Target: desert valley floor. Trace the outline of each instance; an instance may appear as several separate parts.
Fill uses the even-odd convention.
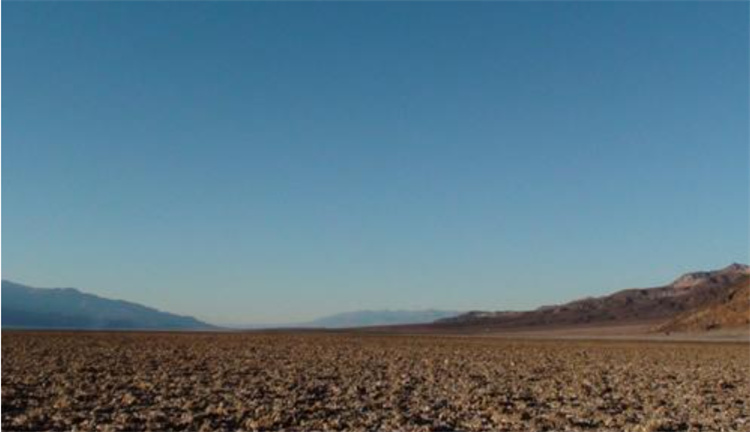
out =
[[[505,338],[421,336],[334,333],[136,333],[2,332],[2,429],[7,431],[52,430],[173,430],[196,431],[234,430],[531,431],[750,431],[750,344],[740,343],[638,342],[632,341],[518,340]]]

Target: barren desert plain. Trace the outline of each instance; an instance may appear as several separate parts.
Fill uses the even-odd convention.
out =
[[[2,332],[2,430],[9,431],[66,430],[295,431],[335,430],[378,431],[750,431],[750,347],[747,343],[598,340],[546,340],[459,336],[367,334],[348,332],[208,332],[204,333],[70,332]]]

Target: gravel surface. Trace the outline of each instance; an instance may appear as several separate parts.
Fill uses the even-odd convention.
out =
[[[714,344],[557,341],[520,341],[488,338],[297,333],[201,333],[31,333],[2,332],[2,430],[179,430],[192,431],[277,430],[300,431],[326,430],[411,431],[750,431],[750,346],[746,344]]]

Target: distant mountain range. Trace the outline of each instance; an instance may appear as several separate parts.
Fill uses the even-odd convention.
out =
[[[560,305],[544,306],[530,311],[476,311],[465,313],[441,310],[367,310],[336,314],[300,324],[252,327],[301,328],[356,328],[365,327],[395,331],[405,330],[463,332],[547,329],[586,326],[610,326],[647,323],[657,332],[698,331],[735,327],[750,327],[750,267],[742,264],[733,264],[720,270],[689,273],[664,286],[622,290],[606,296],[580,299]],[[71,288],[34,288],[5,280],[2,280],[2,328],[202,330],[218,328],[191,317],[172,314],[131,302],[107,299]]]
[[[74,288],[36,288],[9,281],[2,280],[2,328],[74,329],[123,329],[176,330],[203,330],[217,327],[188,316],[181,316],[161,311],[135,303],[119,300],[113,300],[82,292]],[[306,323],[279,325],[233,326],[237,328],[339,328],[384,325],[427,323],[444,318],[458,315],[462,312],[435,310],[366,310],[338,314],[324,317]]]
[[[214,326],[188,316],[181,316],[161,311],[135,303],[119,300],[112,300],[85,293],[73,288],[35,288],[8,281],[2,280],[2,328],[88,329],[203,330],[214,328]]]
[[[474,328],[484,331],[498,331],[513,329],[555,328],[588,325],[617,325],[635,323],[654,323],[653,331],[697,331],[750,325],[750,267],[742,264],[733,264],[720,270],[689,273],[678,278],[668,285],[652,288],[622,290],[607,296],[581,299],[560,305],[546,306],[530,311],[471,312],[457,316],[436,321],[432,326],[437,330],[462,329],[468,331]]]
[[[301,324],[300,327],[334,328],[362,327],[388,325],[430,323],[437,320],[453,317],[461,314],[463,312],[429,309],[427,310],[367,310],[348,312],[322,317],[307,323]]]

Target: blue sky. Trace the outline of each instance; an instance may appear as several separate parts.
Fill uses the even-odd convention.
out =
[[[516,309],[668,281],[682,272],[748,261],[748,4],[743,2],[387,3],[113,3],[3,3],[2,277],[37,286],[69,286],[221,322],[289,322],[341,311],[369,308]]]

